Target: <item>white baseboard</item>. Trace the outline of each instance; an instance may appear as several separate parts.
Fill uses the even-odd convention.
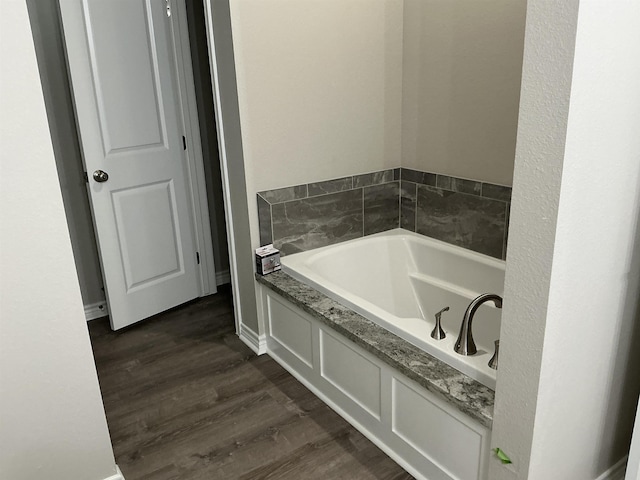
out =
[[[87,321],[89,321],[107,316],[109,315],[108,307],[105,300],[95,303],[84,305],[85,317]],[[221,285],[225,284],[230,283],[230,270],[223,270],[225,271],[216,272],[216,285]]]
[[[227,268],[227,270],[216,272],[216,285],[221,285],[226,284],[231,282],[230,272]]]
[[[86,320],[89,321],[109,315],[108,308],[106,301],[102,301],[98,302],[92,304],[84,305],[84,309]]]
[[[116,474],[106,478],[103,480],[125,480],[125,479],[121,471],[117,465],[116,466]]]
[[[622,458],[611,467],[599,476],[596,480],[623,480],[625,475],[626,468],[628,456],[626,455]]]
[[[266,353],[266,334],[259,335],[253,330],[242,324],[240,326],[240,331],[238,335],[241,340],[254,351],[257,355],[261,355]]]

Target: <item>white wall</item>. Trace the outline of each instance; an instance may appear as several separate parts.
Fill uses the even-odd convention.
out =
[[[3,2],[0,20],[0,48],[2,65],[0,111],[1,151],[0,198],[0,403],[0,479],[33,480],[103,479],[115,475],[116,469],[101,399],[63,207],[27,11],[25,1]]]
[[[403,80],[402,103],[402,166],[422,170],[505,185],[512,183],[520,88],[526,4],[526,0],[492,0],[479,2],[475,0],[404,0]]]
[[[640,352],[637,348],[640,292],[640,127],[640,4],[635,1],[582,0],[579,9],[574,64],[553,265],[530,471],[530,475],[546,478],[553,474],[569,478],[594,478],[627,452],[640,385],[637,367],[640,361]],[[573,429],[556,428],[564,422],[571,422]],[[562,397],[558,400],[557,383],[562,385]],[[573,348],[567,349],[567,339],[572,339]]]
[[[634,430],[626,469],[625,480],[640,480],[640,405],[638,406],[634,426]]]
[[[501,367],[497,389],[492,443],[509,454],[515,463],[507,468],[493,460],[490,473],[491,479],[595,479],[628,452],[640,381],[636,368],[639,362],[640,236],[640,90],[640,3],[633,1],[575,0],[568,2],[528,1],[522,95],[501,337]]]

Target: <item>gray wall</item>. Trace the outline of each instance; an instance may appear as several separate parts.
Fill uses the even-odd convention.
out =
[[[198,105],[198,114],[200,127],[205,174],[207,186],[207,197],[211,222],[211,229],[214,252],[214,259],[217,272],[229,271],[229,260],[222,185],[215,118],[206,33],[206,29],[203,3],[196,1],[186,1],[187,15],[196,96]]]
[[[235,279],[234,290],[234,306],[239,334],[245,329],[251,330],[256,334],[259,330],[257,292],[255,288],[253,250],[250,234],[248,198],[241,128],[233,44],[232,40],[230,6],[228,0],[206,1],[206,14],[210,28],[207,32],[208,38],[214,38],[211,47],[211,56],[215,55],[217,67],[217,88],[220,96],[219,119],[222,123],[225,149],[223,161],[228,172],[225,197],[233,206],[233,214],[228,210],[228,223],[234,235],[229,244],[229,250],[234,262],[231,266],[232,275]]]
[[[90,207],[83,174],[83,165],[76,126],[69,78],[67,72],[63,37],[59,16],[58,2],[54,0],[27,0],[42,83],[58,173],[83,301],[84,305],[105,301],[102,276],[93,227]],[[229,266],[215,125],[211,95],[209,71],[206,54],[207,50],[202,7],[198,2],[186,2],[198,8],[190,9],[189,24],[191,41],[195,43],[193,55],[196,92],[200,109],[199,113],[211,223],[215,262],[217,272],[228,270]]]
[[[102,276],[83,171],[83,167],[66,64],[63,39],[59,17],[58,1],[54,0],[28,0],[27,2],[43,89],[49,125],[66,215],[84,305],[104,301],[105,295],[103,288]]]

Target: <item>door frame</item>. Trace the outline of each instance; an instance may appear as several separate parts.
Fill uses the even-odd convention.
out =
[[[232,38],[229,0],[201,0],[204,4],[209,59],[218,142],[229,258],[236,333],[258,354],[265,353],[266,347],[261,347],[260,332],[255,332],[245,326],[244,318],[256,317],[259,331],[263,319],[258,307],[254,276],[253,254],[250,235],[250,225],[245,178],[244,158],[240,122]],[[214,9],[218,20],[214,22]],[[220,46],[216,40],[217,35],[220,39]],[[218,47],[222,52],[220,56],[217,52]]]
[[[196,250],[199,254],[200,290],[200,296],[206,296],[217,292],[216,272],[213,251],[213,244],[211,230],[211,221],[207,198],[207,188],[206,183],[196,96],[186,11],[186,0],[176,0],[171,11],[174,20],[172,21],[173,37],[172,49],[174,54],[178,99],[180,121],[186,140],[187,147],[184,153],[189,167],[187,173],[187,181],[189,188],[192,214],[191,223],[196,244]]]
[[[216,271],[214,260],[210,217],[204,171],[204,161],[202,149],[193,71],[191,60],[189,35],[186,17],[186,0],[172,0],[172,10],[171,33],[168,47],[173,55],[172,74],[176,93],[177,124],[186,139],[187,149],[181,153],[186,164],[185,173],[189,213],[188,224],[192,232],[195,251],[199,253],[200,261],[197,266],[198,297],[217,293]],[[88,321],[109,314],[109,300],[106,294],[104,302],[85,306],[85,314]],[[65,67],[71,80],[70,68],[61,10],[59,10],[59,19],[66,62]],[[106,304],[107,308],[100,308],[99,314],[87,315],[87,307],[96,307]],[[83,148],[80,150],[85,178],[87,178],[87,168]],[[77,93],[70,84],[72,102],[75,110],[75,97]],[[87,201],[91,204],[89,183],[86,183]],[[96,232],[96,222],[92,210],[91,215],[93,231]],[[97,238],[96,246],[101,266],[102,258]],[[106,281],[102,270],[102,280],[106,290]],[[79,140],[79,126],[75,125]],[[74,119],[78,125],[77,112]],[[73,0],[79,2],[83,0]]]

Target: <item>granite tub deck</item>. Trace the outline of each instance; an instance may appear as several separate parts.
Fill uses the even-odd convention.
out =
[[[272,290],[304,311],[355,343],[417,383],[486,427],[491,429],[493,416],[494,394],[492,390],[430,355],[309,286],[297,280],[283,272],[279,271],[265,276],[256,275],[257,282]]]

